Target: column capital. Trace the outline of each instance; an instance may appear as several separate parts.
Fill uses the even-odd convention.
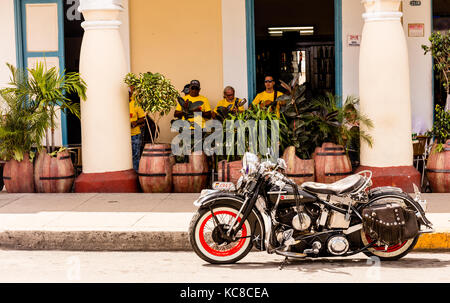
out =
[[[122,0],[80,0],[80,4],[78,10],[78,11],[84,13],[82,12],[93,10],[117,10],[122,11],[123,9]]]

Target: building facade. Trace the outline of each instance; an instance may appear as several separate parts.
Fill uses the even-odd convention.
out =
[[[312,83],[321,81],[328,90],[342,97],[360,95],[359,67],[361,43],[365,40],[363,35],[365,4],[390,1],[330,0],[312,1],[294,0],[274,1],[260,0],[80,0],[66,0],[1,0],[0,5],[0,36],[3,45],[0,51],[0,86],[6,85],[10,77],[5,62],[22,67],[30,67],[37,61],[45,61],[48,66],[54,66],[71,71],[80,71],[82,48],[87,46],[83,39],[84,31],[81,26],[82,22],[92,17],[92,29],[96,23],[108,20],[119,33],[121,42],[114,47],[121,47],[119,58],[123,53],[125,65],[123,76],[129,71],[136,73],[151,71],[164,74],[181,91],[186,83],[197,78],[201,83],[201,94],[207,97],[213,107],[222,97],[223,87],[230,85],[236,89],[236,96],[252,101],[261,84],[261,76],[265,73],[276,73],[278,77],[284,79],[280,69],[295,62],[300,66],[299,55],[309,56],[311,60],[303,57],[305,70],[299,69],[308,74]],[[421,45],[426,44],[433,29],[433,4],[432,0],[414,1],[400,1],[401,23],[405,37],[409,67],[410,112],[411,132],[423,133],[432,127],[434,102],[433,97],[433,76],[432,59],[430,55],[424,55]],[[63,114],[60,118],[60,126],[57,133],[57,145],[79,144],[85,137],[77,120]],[[161,120],[161,141],[168,142],[176,135],[170,132],[170,120],[174,117],[170,115]],[[330,55],[325,67],[318,68],[314,60],[323,49]],[[295,26],[309,29],[303,33],[293,35],[289,33]],[[108,69],[113,70],[117,62],[110,62],[102,75],[108,74]],[[103,17],[95,16],[95,6],[104,10]],[[116,11],[118,16],[109,16],[106,11]],[[93,171],[104,172],[109,170],[104,167]],[[123,158],[128,152],[116,152]],[[384,71],[375,71],[381,78]],[[112,157],[109,162],[121,161]],[[283,30],[270,32],[275,27]],[[115,140],[114,136],[106,140]],[[83,150],[84,155],[90,151]]]

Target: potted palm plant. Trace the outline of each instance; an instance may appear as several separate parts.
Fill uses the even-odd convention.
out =
[[[282,115],[286,120],[288,125],[287,132],[283,135],[289,143],[290,147],[285,150],[285,157],[288,165],[299,172],[291,171],[292,175],[311,177],[310,167],[312,157],[314,161],[314,172],[316,181],[330,183],[352,172],[352,166],[348,154],[350,150],[358,150],[360,138],[371,145],[373,139],[366,133],[358,128],[361,123],[369,128],[373,127],[371,120],[361,114],[358,109],[358,98],[350,96],[346,98],[343,106],[339,106],[337,97],[329,93],[324,96],[308,98],[306,93],[307,89],[306,84],[298,85],[296,77],[289,85],[282,81],[282,85],[289,93],[276,99],[283,104],[280,108]],[[332,156],[340,159],[335,163],[343,163],[344,165],[327,172],[324,171],[324,163],[333,159]],[[334,165],[326,165],[330,168]]]
[[[364,141],[370,146],[372,146],[372,137],[364,131],[359,128],[362,123],[369,129],[373,127],[372,121],[368,118],[360,113],[358,109],[359,99],[352,96],[347,97],[342,107],[338,105],[338,97],[328,93],[324,96],[313,99],[313,106],[315,109],[312,114],[312,118],[318,130],[319,137],[322,144],[322,147],[317,146],[313,157],[315,161],[316,175],[316,180],[319,182],[329,183],[334,182],[352,173],[355,166],[351,162],[349,156],[349,151],[356,152],[359,156],[359,144],[360,140]]]
[[[141,187],[144,192],[170,192],[172,188],[172,166],[174,162],[171,155],[171,145],[164,143],[158,144],[157,139],[159,136],[159,122],[161,118],[169,113],[177,103],[177,99],[180,97],[178,92],[168,79],[161,74],[148,72],[146,73],[137,75],[132,73],[127,74],[124,81],[128,86],[133,88],[132,98],[134,98],[135,102],[139,106],[146,112],[146,124],[149,130],[151,137],[151,143],[144,146],[144,151],[140,160],[138,174]],[[154,137],[152,133],[147,118],[148,114],[156,124]],[[155,153],[163,156],[160,157],[150,156]]]
[[[82,100],[86,100],[86,85],[78,73],[72,73],[60,72],[56,67],[48,68],[42,63],[38,62],[34,68],[27,68],[27,76],[25,81],[12,81],[10,90],[20,97],[25,98],[47,113],[49,128],[45,130],[45,148],[40,148],[36,159],[34,175],[36,190],[38,192],[67,192],[71,190],[75,176],[72,162],[69,154],[67,150],[63,148],[56,149],[55,142],[55,130],[57,126],[56,121],[58,111],[69,111],[80,118],[79,104],[72,102],[65,94],[76,93]]]
[[[35,192],[35,188],[33,174],[34,169],[33,162],[35,155],[35,151],[40,149],[42,139],[49,124],[49,119],[48,112],[43,109],[43,107],[22,95],[18,95],[14,89],[8,88],[0,89],[0,96],[4,103],[2,107],[2,116],[0,120],[0,150],[1,158],[7,161],[4,167],[3,174],[3,178],[5,185],[7,191],[11,193]],[[16,83],[20,86],[23,86],[27,76],[21,71],[17,71],[13,66],[9,65],[10,70],[12,74],[11,82]]]

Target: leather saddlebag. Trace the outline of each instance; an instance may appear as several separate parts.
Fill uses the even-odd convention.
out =
[[[372,240],[377,240],[386,245],[393,245],[401,243],[409,239],[413,238],[418,234],[419,228],[415,213],[414,211],[402,208],[399,204],[393,203],[387,203],[370,206],[364,209],[362,213],[363,219],[363,226],[365,233],[369,235]]]

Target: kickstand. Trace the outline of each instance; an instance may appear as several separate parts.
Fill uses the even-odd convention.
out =
[[[289,263],[288,261],[288,257],[286,256],[283,262],[280,264],[279,269],[280,270],[282,270],[284,267],[285,266]]]

